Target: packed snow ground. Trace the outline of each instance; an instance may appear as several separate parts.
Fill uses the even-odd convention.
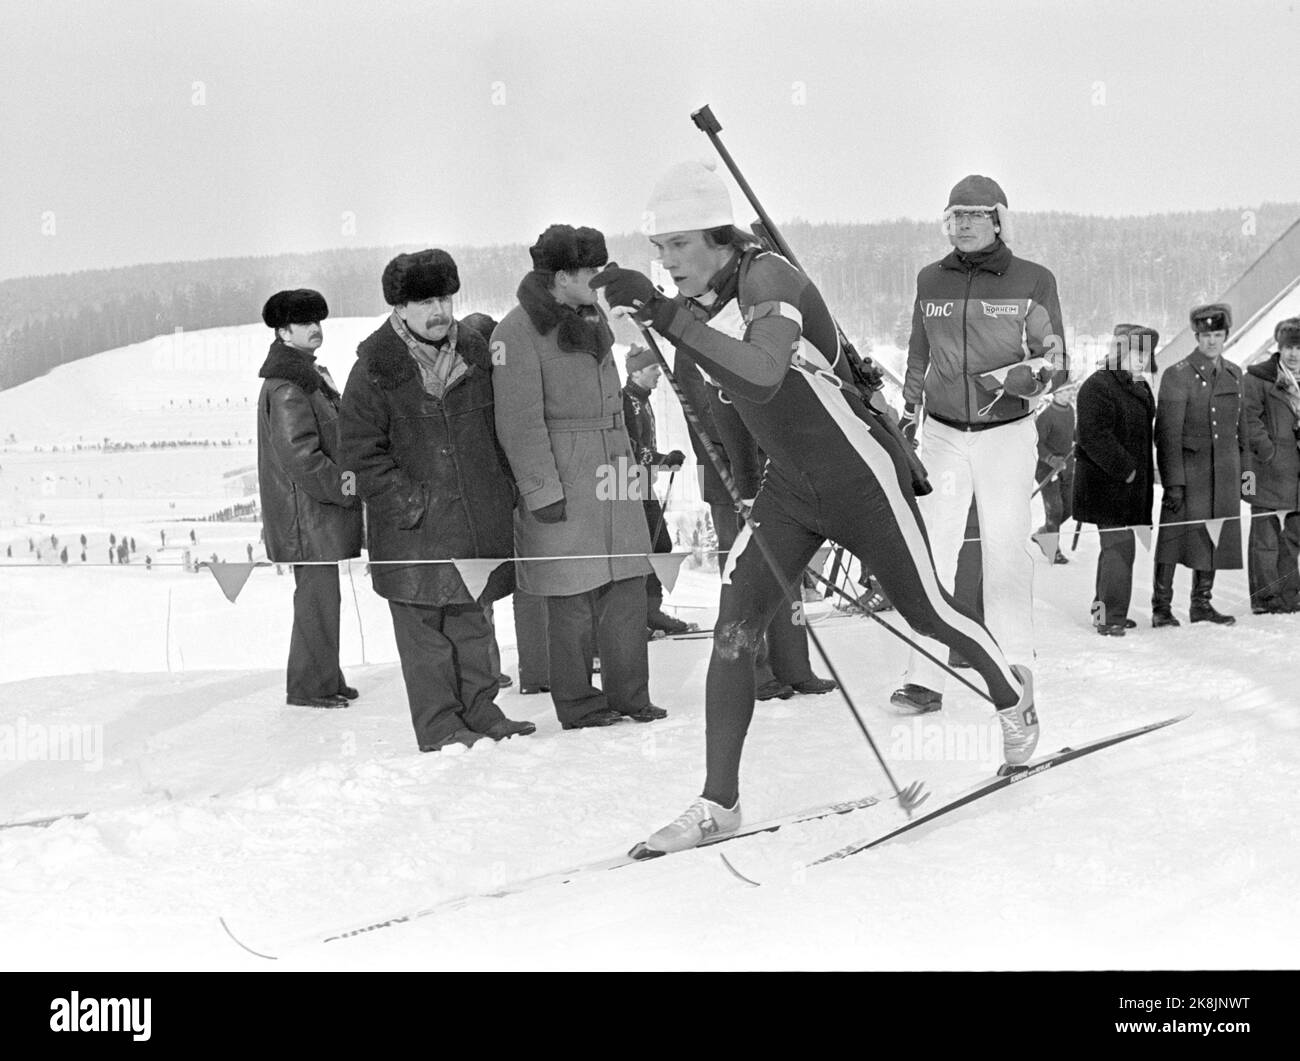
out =
[[[683,809],[702,784],[704,683],[709,641],[658,642],[650,646],[652,698],[671,712],[663,722],[562,733],[547,697],[502,693],[506,714],[538,722],[535,736],[429,756],[416,752],[386,607],[357,563],[343,574],[344,671],[363,697],[343,712],[286,708],[283,671],[291,620],[292,579],[260,567],[232,606],[205,572],[20,561],[0,570],[0,823],[88,811],[45,827],[0,828],[0,965],[6,968],[974,968],[1292,967],[1300,934],[1297,784],[1300,780],[1300,714],[1295,679],[1300,616],[1250,616],[1243,572],[1221,573],[1215,604],[1239,615],[1235,628],[1149,629],[1150,554],[1139,553],[1134,613],[1141,625],[1124,639],[1098,638],[1088,624],[1097,538],[1086,530],[1070,565],[1036,567],[1037,685],[1045,751],[1190,710],[1188,721],[1025,782],[852,860],[804,872],[796,864],[903,821],[890,805],[733,843],[720,850],[763,888],[740,883],[708,849],[504,898],[486,898],[349,940],[320,945],[302,941],[620,853]],[[972,692],[950,687],[942,715],[900,720],[883,709],[901,674],[905,649],[872,621],[820,605],[808,614],[900,783],[924,781],[935,803],[992,772],[1001,747],[992,714]],[[889,790],[841,699],[835,694],[758,705],[741,778],[748,820]],[[104,497],[114,515],[97,526],[98,497],[71,497],[40,526],[9,510],[0,545],[56,534],[167,533],[171,543],[198,527],[197,555],[240,559],[256,538],[255,523],[169,524],[169,500],[230,504],[197,448],[194,482],[140,472],[136,497]],[[670,601],[681,616],[710,625],[718,574],[686,566]],[[506,672],[518,676],[509,602],[496,613]],[[86,408],[99,434],[148,439],[105,410]],[[220,916],[249,947],[282,957],[273,964],[239,949],[220,926]],[[225,429],[251,431],[251,410],[232,403]],[[20,445],[49,444],[35,419],[18,433]],[[0,416],[21,405],[22,388],[0,395]],[[1179,573],[1176,610],[1186,619],[1187,572]],[[195,396],[232,393],[234,372]],[[232,466],[248,463],[248,446],[226,453]],[[174,565],[172,545],[154,560]]]

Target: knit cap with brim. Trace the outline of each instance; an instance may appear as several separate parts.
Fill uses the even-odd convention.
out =
[[[643,369],[659,363],[658,359],[652,351],[642,346],[632,346],[629,351],[626,360],[626,371],[629,376]]]
[[[712,162],[688,161],[673,166],[660,177],[652,192],[643,217],[643,232],[650,237],[669,233],[711,229],[734,224],[730,192]]]
[[[1006,195],[996,181],[983,175],[973,174],[963,178],[952,188],[944,214],[945,225],[949,222],[955,210],[995,209],[1002,241],[1009,244],[1011,227],[1010,218]]]

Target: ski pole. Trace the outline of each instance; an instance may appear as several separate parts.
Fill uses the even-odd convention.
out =
[[[1044,479],[1037,483],[1035,488],[1031,494],[1030,501],[1041,492],[1047,484],[1059,474],[1060,469],[1053,469]]]
[[[668,485],[665,494],[664,501],[661,507],[660,516],[653,535],[651,539],[651,548],[654,552],[659,533],[663,530],[666,520],[668,502],[677,470],[676,466],[671,469]]]

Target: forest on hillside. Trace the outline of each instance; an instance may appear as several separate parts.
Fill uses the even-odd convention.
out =
[[[336,249],[317,253],[162,263],[0,281],[0,389],[12,387],[80,358],[164,334],[257,322],[266,296],[283,287],[312,287],[324,292],[333,316],[378,316],[386,311],[380,288],[380,275],[387,260],[408,247]],[[1120,320],[1152,324],[1168,339],[1181,328],[1191,305],[1214,299],[1300,217],[1300,203],[1266,204],[1250,212],[1228,209],[1115,218],[1054,213],[1016,215],[1014,251],[1051,268],[1057,276],[1067,330],[1102,335]],[[866,352],[876,340],[906,345],[917,270],[949,249],[938,222],[902,220],[867,224],[789,222],[782,231],[847,332]],[[514,303],[517,284],[530,265],[526,244],[447,248],[457,260],[462,281],[458,314],[480,311],[499,316]],[[629,267],[649,268],[651,246],[641,235],[623,234],[607,239],[610,257]]]

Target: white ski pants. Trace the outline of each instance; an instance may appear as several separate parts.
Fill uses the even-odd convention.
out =
[[[1010,662],[1033,665],[1032,595],[1033,557],[1030,551],[1030,503],[1037,458],[1037,433],[1033,416],[1006,425],[973,432],[959,431],[927,417],[922,427],[920,453],[934,491],[919,500],[940,584],[951,593],[972,495],[975,499],[981,528],[985,623]],[[914,650],[910,653],[904,680],[942,693],[947,672]],[[930,638],[916,640],[940,660],[947,660],[947,648]]]

